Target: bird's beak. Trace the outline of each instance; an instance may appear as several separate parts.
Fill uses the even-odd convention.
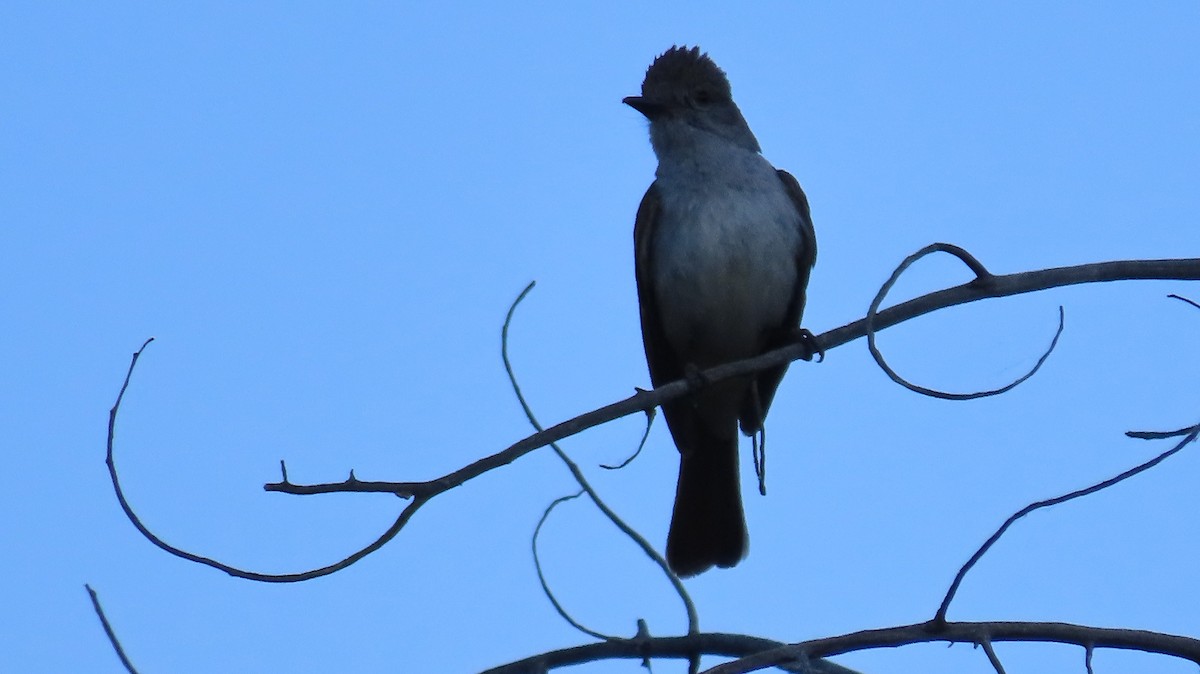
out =
[[[660,116],[665,111],[666,107],[660,103],[652,101],[642,96],[630,96],[623,99],[623,103],[635,109],[649,119],[652,120]]]

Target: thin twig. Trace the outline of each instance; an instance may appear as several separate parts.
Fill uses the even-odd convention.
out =
[[[1168,297],[1182,301],[1200,310],[1200,304],[1188,298],[1175,294],[1169,294]]]
[[[1153,440],[1164,439],[1183,436],[1196,432],[1200,425],[1194,425],[1171,431],[1128,431],[1124,434],[1128,437],[1136,439]]]
[[[617,470],[622,469],[628,465],[638,456],[639,456],[647,441],[654,421],[657,413],[657,408],[652,408],[646,411],[646,426],[641,439],[635,451],[620,463],[616,465],[600,464],[600,467],[609,470]]]
[[[980,644],[997,674],[1006,674],[1005,670],[994,649],[990,638],[986,636],[981,640]]]
[[[136,669],[126,654],[119,640],[107,618],[102,608],[97,594],[90,585],[84,584],[89,595],[94,610],[101,622],[103,628],[109,640],[111,645],[125,668],[131,674],[138,674]]]
[[[1090,486],[1064,495],[1030,504],[1009,517],[970,558],[959,570],[936,613],[933,623],[944,623],[949,606],[967,573],[1002,536],[1012,524],[1035,510],[1055,505],[1100,491],[1154,467],[1179,451],[1189,443],[1195,441],[1200,432],[1199,425],[1182,440],[1172,448],[1151,459],[1112,477]]]
[[[619,517],[597,494],[578,467],[556,443],[550,443],[551,448],[565,464],[581,487],[605,516],[634,542],[661,568],[685,606],[688,622],[688,633],[695,633],[699,632],[699,618],[693,602],[680,580],[670,569],[665,560],[648,541]],[[512,388],[530,424],[540,433],[543,429],[525,398],[518,382],[508,354],[508,331],[516,309],[521,302],[535,285],[531,282],[516,298],[508,311],[501,333],[502,359]]]

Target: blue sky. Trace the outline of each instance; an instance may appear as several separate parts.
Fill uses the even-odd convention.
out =
[[[1196,257],[1200,252],[1200,7],[1194,3],[781,3],[563,4],[207,3],[198,6],[7,2],[0,11],[0,402],[3,454],[0,671],[120,672],[82,588],[91,582],[141,672],[472,671],[586,639],[556,617],[537,586],[528,539],[546,503],[575,489],[567,472],[546,449],[436,499],[387,547],[335,576],[295,585],[252,584],[166,555],[143,540],[121,515],[104,470],[104,424],[133,350],[152,335],[118,423],[118,464],[133,504],[158,534],[178,546],[253,570],[288,573],[326,564],[373,540],[401,507],[386,495],[296,497],[262,492],[285,458],[293,481],[430,479],[504,447],[530,432],[499,363],[499,327],[510,302],[529,280],[539,281],[512,328],[512,355],[530,402],[546,424],[568,418],[646,387],[632,271],[632,214],[655,169],[642,118],[619,100],[636,92],[651,58],[674,43],[699,44],[729,73],[737,100],[771,161],[796,175],[810,196],[820,249],[804,325],[818,333],[857,318],[901,258],[934,240],[962,244],[998,273],[1123,258]],[[1081,287],[951,309],[885,332],[879,342],[899,370],[920,383],[965,391],[1000,385],[1029,368],[1053,333],[1058,304],[1066,307],[1066,334],[1040,375],[1005,396],[960,404],[921,398],[887,381],[858,341],[831,352],[825,363],[794,365],[771,411],[769,497],[754,496],[747,452],[743,469],[752,552],[742,566],[689,580],[704,628],[795,640],[928,619],[960,564],[1012,510],[1114,474],[1164,448],[1122,438],[1125,429],[1171,429],[1197,422],[1200,313],[1164,297],[1171,292],[1200,297],[1196,284],[1147,282]],[[966,580],[950,619],[1057,620],[1200,635],[1196,448],[1123,486],[1020,522]],[[638,617],[663,636],[684,629],[684,616],[658,572],[590,507],[577,501],[556,511],[541,540],[548,577],[578,619],[603,632],[632,634]],[[678,458],[661,424],[640,459],[619,473],[595,469],[633,451],[643,420],[629,417],[564,442],[616,510],[658,545],[665,540]],[[925,646],[847,656],[841,663],[867,671],[989,672],[986,657],[968,647]],[[1082,652],[1067,646],[997,646],[1010,671],[1082,671]],[[966,280],[966,271],[933,259],[902,281],[896,299]],[[1162,658],[1098,652],[1097,671],[1185,672],[1191,668]],[[634,671],[636,663],[607,663],[585,671]]]

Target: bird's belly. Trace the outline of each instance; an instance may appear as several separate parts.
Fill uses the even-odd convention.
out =
[[[783,327],[797,282],[796,255],[800,241],[797,212],[781,190],[779,195],[770,193],[754,199],[739,194],[735,198],[713,199],[692,209],[676,209],[674,216],[664,207],[665,226],[659,239],[656,254],[656,290],[664,335],[675,351],[688,362],[703,367],[756,355],[765,348],[768,336]]]

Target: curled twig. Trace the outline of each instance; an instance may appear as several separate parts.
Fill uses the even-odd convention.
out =
[[[605,464],[600,464],[600,467],[609,470],[619,470],[630,464],[640,454],[646,443],[649,437],[650,432],[657,413],[657,408],[652,408],[646,411],[646,425],[641,439],[635,451],[620,463],[615,465]]]
[[[574,620],[557,599],[546,580],[541,564],[537,545],[542,527],[547,520],[550,514],[558,505],[581,496],[585,492],[581,490],[573,494],[557,498],[547,506],[534,531],[531,544],[534,562],[539,581],[545,595],[562,618],[578,630],[597,639],[604,640],[616,638],[593,630]]]
[[[886,361],[876,344],[874,324],[880,304],[903,273],[913,264],[922,258],[935,252],[947,252],[958,258],[976,274],[976,279],[970,283],[986,286],[994,277],[977,259],[961,248],[952,244],[934,243],[909,256],[900,264],[881,288],[871,303],[866,316],[866,335],[870,352],[877,363],[894,382],[912,391],[931,397],[950,400],[967,400],[997,395],[1007,392],[1032,377],[1042,366],[1056,347],[1064,328],[1064,308],[1059,306],[1059,322],[1057,330],[1049,346],[1030,371],[1006,385],[995,389],[968,393],[955,393],[940,391],[914,384],[899,375]]]
[[[114,448],[115,426],[119,410],[135,367],[144,350],[155,339],[149,337],[133,355],[123,383],[109,415],[106,462],[115,493],[122,509],[129,520],[142,535],[159,548],[178,557],[223,571],[232,576],[263,582],[297,582],[329,574],[349,566],[382,546],[396,535],[408,520],[429,498],[427,492],[417,496],[400,514],[391,527],[373,543],[338,562],[321,568],[300,573],[284,574],[265,574],[245,570],[199,555],[185,551],[166,542],[148,529],[129,504],[124,494],[114,462]],[[284,484],[291,484],[286,482],[286,470],[284,469]],[[390,492],[396,492],[393,484]]]
[[[693,602],[680,580],[670,569],[666,561],[648,541],[619,517],[597,494],[578,467],[556,443],[552,442],[550,446],[568,468],[577,482],[603,514],[650,557],[662,570],[674,588],[684,605],[688,621],[688,633],[695,633],[699,632],[699,619]],[[530,424],[539,432],[544,430],[535,416],[521,390],[508,355],[508,330],[517,307],[534,286],[531,282],[518,296],[510,307],[503,326],[501,335],[502,359],[513,390]],[[599,638],[609,638],[600,634]],[[594,636],[599,633],[588,632]]]

